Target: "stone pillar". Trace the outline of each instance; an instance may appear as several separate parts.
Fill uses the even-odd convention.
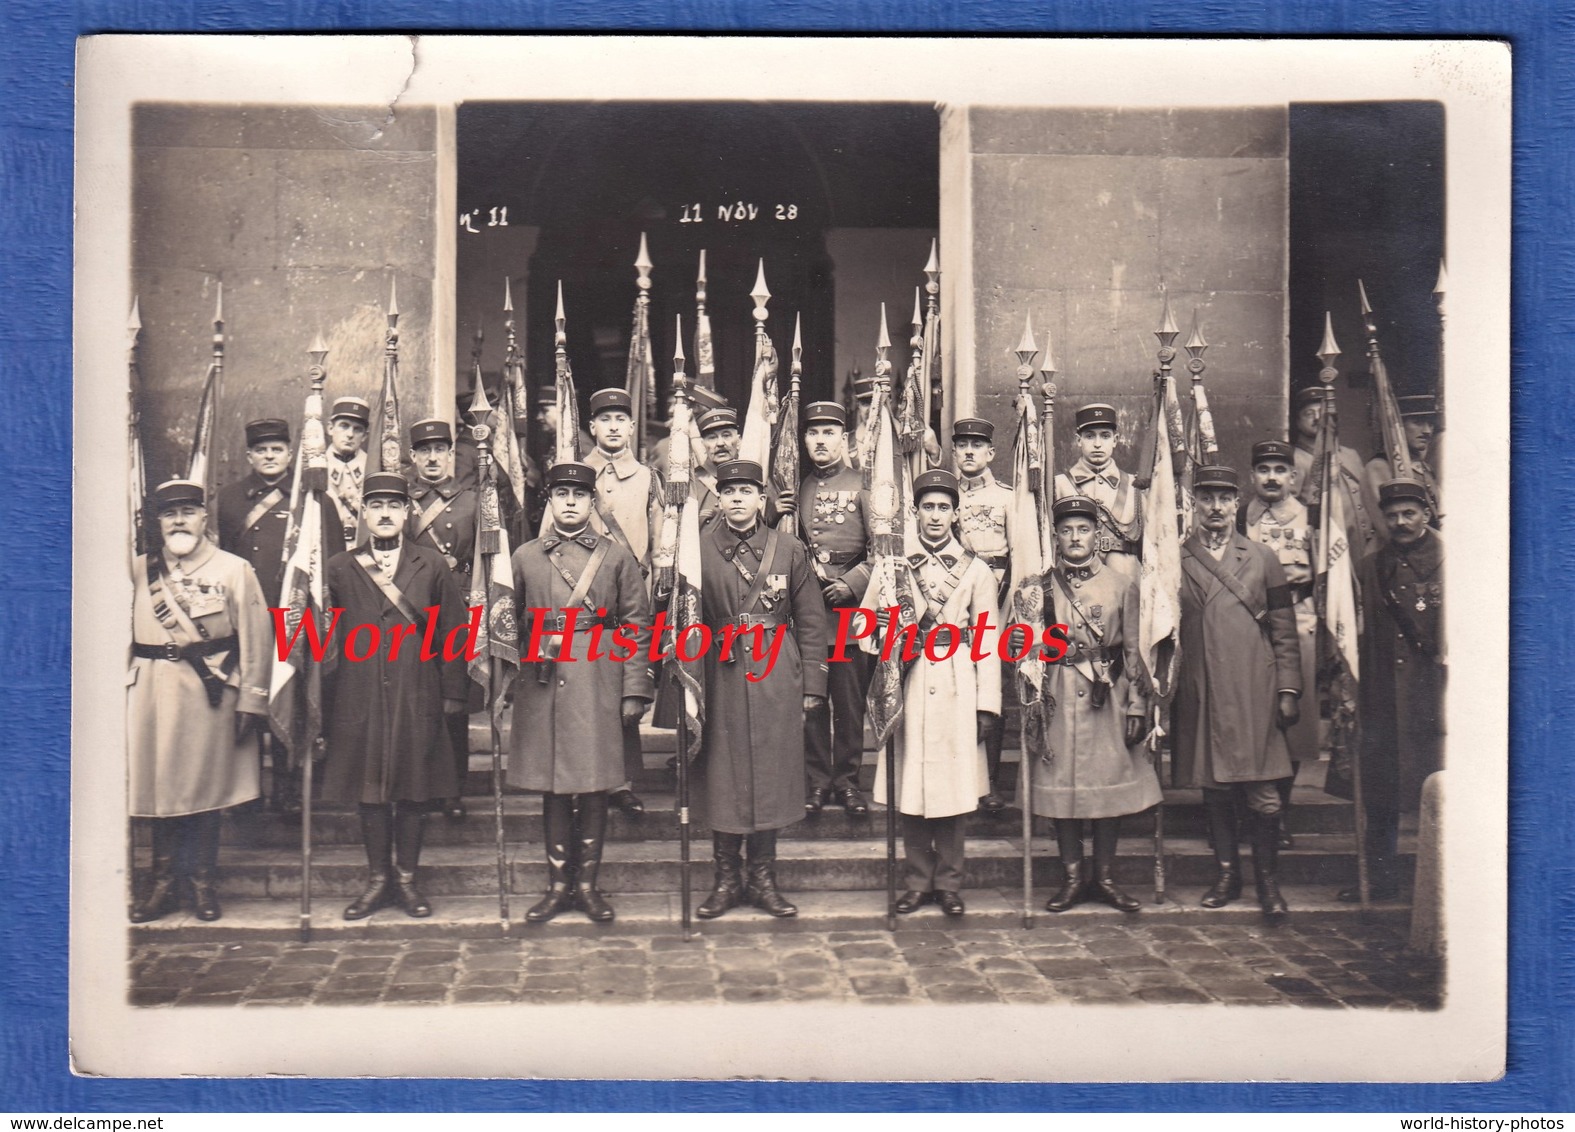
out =
[[[1435,958],[1442,956],[1445,947],[1444,924],[1441,826],[1446,772],[1438,771],[1428,776],[1423,783],[1420,812],[1409,947],[1416,954]]]

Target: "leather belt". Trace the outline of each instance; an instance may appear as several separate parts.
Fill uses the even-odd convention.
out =
[[[833,551],[816,548],[812,548],[811,555],[815,560],[825,565],[839,566],[852,564],[862,560],[864,556],[863,550],[847,551]]]
[[[1292,605],[1298,604],[1312,597],[1314,592],[1314,585],[1312,582],[1290,584],[1286,587]]]
[[[617,619],[610,615],[599,617],[581,613],[576,616],[574,632],[578,633],[599,626],[606,628],[615,628],[618,624]],[[542,632],[563,632],[567,622],[566,616],[561,613],[554,616],[542,617]]]
[[[170,642],[159,644],[133,643],[132,656],[139,658],[163,660],[176,662],[210,655],[238,648],[238,636],[233,634],[226,637],[198,642],[183,646]]]
[[[753,614],[742,614],[726,624],[732,624],[744,629],[759,626],[763,628],[773,628],[786,624],[783,619],[771,615]]]
[[[1009,554],[1001,554],[997,555],[978,555],[987,566],[992,569],[1004,569],[1009,565],[1010,559]]]

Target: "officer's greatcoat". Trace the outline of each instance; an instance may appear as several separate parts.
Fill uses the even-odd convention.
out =
[[[132,816],[170,817],[215,810],[249,801],[260,795],[257,738],[235,743],[236,712],[266,715],[272,629],[255,573],[246,561],[208,544],[179,575],[167,565],[161,583],[165,620],[159,617],[148,581],[148,556],[139,556],[134,567],[133,641],[145,645],[185,645],[237,636],[237,649],[198,658],[225,685],[218,706],[210,705],[204,681],[186,659],[133,657],[127,675],[127,713],[129,768],[129,811]]]
[[[1317,618],[1313,597],[1314,572],[1312,562],[1314,535],[1305,506],[1294,497],[1287,497],[1271,507],[1258,499],[1251,500],[1243,507],[1244,532],[1250,540],[1260,543],[1276,555],[1286,576],[1300,643],[1302,687],[1308,700],[1297,723],[1286,732],[1290,757],[1294,762],[1313,761],[1319,757],[1319,710],[1313,692],[1316,688],[1317,646]]]
[[[729,663],[721,663],[715,641],[705,661],[706,716],[704,729],[705,791],[710,826],[718,832],[747,833],[782,828],[803,819],[805,768],[803,696],[826,694],[828,624],[823,600],[803,545],[787,531],[779,531],[772,562],[761,565],[769,532],[758,522],[749,538],[743,540],[723,521],[702,531],[702,617],[714,634],[729,623],[738,624],[744,615],[765,622],[768,641],[778,624],[789,623],[778,658],[769,675],[754,682],[767,668],[742,638]],[[764,568],[767,579],[752,609],[743,608],[752,586],[737,566],[752,575]]]
[[[284,569],[283,547],[289,519],[290,476],[286,475],[276,484],[270,485],[253,470],[246,477],[219,490],[215,499],[215,518],[220,547],[227,552],[239,555],[252,565],[268,605],[278,607]],[[330,551],[342,550],[342,527],[329,522]]]
[[[897,802],[900,813],[929,818],[943,818],[973,812],[989,787],[985,749],[978,737],[977,711],[1000,714],[1002,666],[993,657],[977,664],[971,659],[971,637],[966,637],[948,659],[934,662],[921,655],[905,672],[903,713],[897,737]],[[994,575],[983,560],[969,552],[954,538],[934,553],[926,551],[910,558],[928,609],[921,617],[919,646],[931,625],[950,625],[959,637],[983,613],[997,627],[1000,619]],[[877,766],[874,789],[877,800],[886,799],[885,758]],[[982,647],[993,654],[996,646],[993,632]],[[945,654],[938,635],[935,652]]]
[[[639,567],[630,553],[612,539],[588,530],[571,539],[555,531],[520,548],[512,557],[522,654],[527,653],[537,608],[545,609],[549,618],[561,616],[599,544],[608,547],[577,613],[572,646],[560,637],[545,638],[540,655],[557,654],[575,659],[523,663],[515,685],[508,783],[522,789],[556,793],[587,793],[614,790],[625,781],[621,702],[626,697],[653,698],[653,682],[644,656],[650,636],[651,608]],[[592,626],[602,622],[601,649],[604,653],[613,646],[613,626],[637,625],[640,657],[623,664],[607,657],[593,662],[587,659]],[[555,622],[543,621],[544,628],[556,628]]]
[[[418,479],[410,485],[410,512],[407,522],[408,540],[438,551],[459,579],[462,591],[470,584],[477,523],[478,498],[475,489],[463,488],[453,476],[435,484]]]
[[[1300,646],[1281,563],[1266,549],[1232,530],[1221,560],[1205,564],[1201,559],[1212,556],[1194,531],[1183,544],[1179,676],[1173,712],[1173,751],[1178,778],[1186,785],[1211,787],[1284,778],[1291,773],[1286,741],[1278,722],[1278,692],[1301,690]],[[1215,575],[1213,567],[1223,572],[1251,603],[1250,609]]]
[[[1444,698],[1447,670],[1443,647],[1443,539],[1437,532],[1428,530],[1417,543],[1403,551],[1389,542],[1362,561],[1360,575],[1364,617],[1360,661],[1360,681],[1364,801],[1371,809],[1417,811],[1423,778],[1442,767],[1444,732]]]
[[[1047,734],[1047,751],[1030,751],[1034,812],[1051,818],[1082,819],[1118,817],[1143,811],[1161,800],[1159,781],[1142,745],[1130,749],[1125,742],[1125,717],[1147,714],[1148,702],[1141,689],[1142,660],[1138,648],[1138,583],[1097,560],[1097,554],[1084,567],[1060,566],[1045,581],[1055,622],[1067,625],[1068,653],[1062,662],[1047,667],[1045,695],[1055,706]],[[1097,682],[1105,684],[1103,704],[1095,707]]]
[[[328,682],[329,702],[325,715],[328,755],[324,778],[324,801],[360,804],[450,798],[458,793],[455,764],[443,715],[443,699],[466,700],[468,681],[463,653],[455,661],[442,660],[442,646],[451,629],[465,625],[468,615],[460,588],[439,552],[404,541],[392,581],[421,618],[413,622],[400,612],[349,551],[330,558],[326,568],[330,607],[344,608],[331,645],[341,649],[356,625],[375,625],[381,633],[381,651],[354,663],[341,655]],[[426,608],[439,608],[432,661],[420,660]],[[411,624],[415,631],[401,641],[395,660],[388,659],[393,628]],[[367,648],[369,633],[364,629],[355,641],[358,654]]]

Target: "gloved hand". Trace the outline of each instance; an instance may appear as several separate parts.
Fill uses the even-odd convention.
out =
[[[461,699],[453,699],[444,697],[443,702],[443,711],[445,715],[465,714],[467,705],[465,700]]]
[[[1278,698],[1278,723],[1283,730],[1294,726],[1300,719],[1299,697],[1295,693],[1287,692],[1280,692]]]
[[[621,715],[624,725],[631,725],[636,724],[641,720],[645,713],[647,701],[639,697],[623,697],[621,705]]]
[[[998,717],[996,713],[981,710],[976,712],[977,738],[976,743],[984,743],[992,732],[996,721]]]
[[[803,698],[803,709],[806,714],[820,710],[826,703],[825,697],[814,695],[805,695]]]
[[[1146,737],[1149,728],[1147,716],[1141,715],[1126,715],[1125,720],[1124,737],[1125,743],[1128,747],[1135,746]]]
[[[842,607],[850,605],[854,602],[854,596],[850,587],[840,578],[831,582],[825,587],[824,596],[828,604],[835,607]]]

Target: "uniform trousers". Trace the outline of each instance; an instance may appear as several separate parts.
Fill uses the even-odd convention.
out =
[[[873,657],[861,651],[851,650],[847,661],[835,661],[829,664],[828,685],[829,710],[825,707],[806,715],[804,728],[806,767],[809,788],[837,791],[858,787],[863,755],[866,700],[873,673]]]
[[[956,893],[963,888],[966,815],[962,814],[941,818],[928,818],[901,813],[900,818],[905,858],[905,889],[922,893],[947,891]]]

